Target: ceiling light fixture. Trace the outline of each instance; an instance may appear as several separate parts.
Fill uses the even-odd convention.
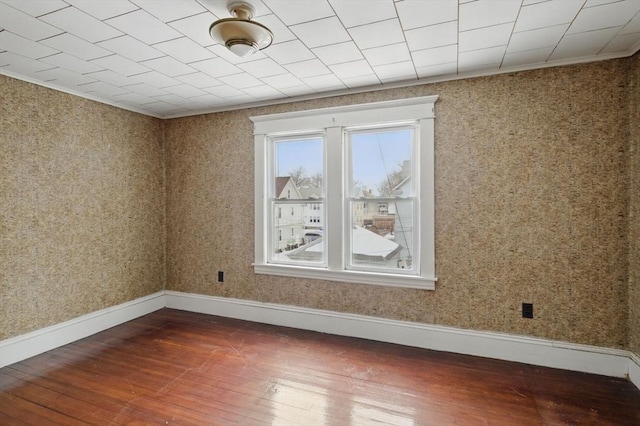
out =
[[[233,53],[241,57],[249,56],[271,45],[273,38],[273,34],[266,26],[251,20],[254,14],[255,10],[250,4],[243,1],[238,1],[232,0],[227,3],[227,8],[233,17],[221,19],[212,23],[209,29],[210,36],[217,42],[224,45]]]

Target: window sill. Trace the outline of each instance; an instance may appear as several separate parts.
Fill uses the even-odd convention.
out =
[[[434,277],[428,277],[393,274],[379,274],[367,272],[355,271],[334,271],[323,269],[295,266],[266,264],[254,264],[254,270],[255,274],[271,275],[332,281],[352,283],[378,285],[391,287],[421,289],[426,290],[435,290],[435,283],[437,279]]]

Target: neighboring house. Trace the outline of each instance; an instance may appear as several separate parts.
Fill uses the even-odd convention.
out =
[[[304,243],[304,231],[305,227],[304,220],[304,204],[291,204],[277,203],[275,207],[274,218],[274,237],[275,241],[274,248],[276,252],[280,252],[294,249]],[[290,175],[285,177],[276,177],[276,189],[275,194],[277,199],[299,199],[303,198]]]
[[[311,201],[305,205],[304,214],[304,225],[306,230],[322,230],[324,225],[324,214],[322,202],[315,203],[311,200],[320,200],[322,196],[322,188],[307,187],[305,188],[298,188],[301,198]],[[318,234],[315,232],[306,232],[305,235],[312,235]],[[305,243],[309,242],[305,236]]]

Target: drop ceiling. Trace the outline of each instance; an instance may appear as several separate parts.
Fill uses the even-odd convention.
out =
[[[0,73],[148,115],[167,118],[302,99],[553,66],[631,56],[640,49],[640,0],[255,0],[248,0],[257,11],[253,19],[272,29],[275,42],[267,49],[242,59],[211,39],[207,31],[213,21],[230,16],[224,0],[0,0]]]

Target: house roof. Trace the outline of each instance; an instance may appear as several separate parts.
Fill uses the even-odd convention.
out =
[[[286,176],[284,177],[276,177],[276,189],[275,187],[276,198],[282,198],[281,195],[291,178],[290,176]]]

